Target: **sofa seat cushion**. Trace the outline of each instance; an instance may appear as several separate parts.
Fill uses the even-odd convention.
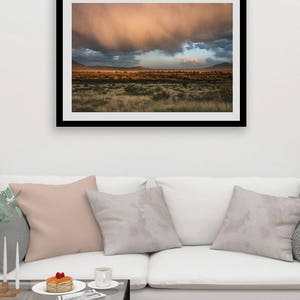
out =
[[[215,250],[211,250],[208,246],[185,246],[187,247],[162,251],[154,254],[150,258],[148,283],[151,287],[156,288],[191,289],[272,289],[287,289],[300,288],[300,262],[286,262],[247,254]]]
[[[108,256],[104,256],[104,252],[98,252],[80,253],[50,258],[28,263],[22,263],[20,267],[20,275],[21,279],[39,280],[54,276],[58,272],[63,272],[71,276],[76,279],[94,279],[94,269],[97,267],[111,267],[113,270],[113,279],[130,279],[131,287],[133,289],[140,289],[145,287],[147,283],[148,263],[149,258],[148,255],[137,254]],[[14,280],[15,276],[15,272],[13,271],[8,274],[8,279]]]

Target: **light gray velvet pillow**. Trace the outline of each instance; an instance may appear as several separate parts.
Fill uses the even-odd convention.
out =
[[[258,255],[286,261],[293,261],[292,248],[292,237],[296,226],[300,219],[300,203],[299,199],[284,198],[260,194],[246,190],[240,187],[235,187],[233,193],[230,205],[220,231],[211,248],[213,249],[235,251]]]
[[[292,248],[293,256],[295,260],[300,261],[300,224],[299,222],[293,234],[292,243]],[[300,202],[300,199],[299,200]]]
[[[300,261],[300,219],[299,222],[297,225],[293,234],[292,243],[292,248],[293,256],[295,260]],[[293,198],[298,198],[300,202],[300,195],[297,197],[290,197]]]
[[[97,221],[101,230],[103,237],[105,255],[140,253],[149,253],[177,247],[181,247],[181,243],[176,232],[164,199],[163,193],[161,187],[157,187],[149,189],[144,189],[135,193],[123,195],[114,195],[101,192],[91,191],[87,191],[88,198]]]

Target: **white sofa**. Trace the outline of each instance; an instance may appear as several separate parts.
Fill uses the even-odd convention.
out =
[[[211,250],[209,246],[215,238],[224,218],[231,196],[234,185],[238,185],[258,192],[281,196],[297,196],[300,192],[300,179],[296,178],[200,178],[178,177],[158,178],[149,180],[138,177],[115,178],[103,177],[96,177],[99,190],[111,193],[128,193],[144,187],[156,184],[162,186],[167,204],[174,222],[175,227],[184,246],[180,248],[163,251],[149,255],[144,254],[128,255],[104,256],[103,252],[81,253],[46,259],[21,265],[20,271],[22,279],[37,279],[49,277],[58,270],[62,270],[78,279],[92,279],[94,268],[98,266],[109,266],[113,268],[113,275],[115,279],[131,279],[131,294],[133,300],[161,300],[182,299],[201,300],[220,299],[225,300],[246,299],[298,299],[300,295],[300,264],[296,262],[290,263],[262,257],[240,253]],[[0,176],[0,190],[4,188],[11,182],[29,182],[55,184],[61,184],[74,181],[83,177],[74,177]],[[9,279],[14,279],[14,270],[8,275]]]

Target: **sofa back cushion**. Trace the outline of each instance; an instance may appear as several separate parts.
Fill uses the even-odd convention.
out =
[[[114,177],[96,176],[97,187],[99,191],[108,193],[117,194],[131,193],[135,191],[145,187],[147,179],[143,177]],[[0,190],[4,190],[10,183],[26,183],[49,184],[68,184],[82,179],[85,176],[22,176],[4,175],[0,175]]]
[[[234,186],[238,185],[246,189],[252,190],[256,192],[277,196],[287,197],[292,196],[298,196],[300,191],[300,179],[294,178],[207,178],[185,177],[162,177],[156,179],[156,183],[163,188],[164,195],[177,232],[181,240],[184,245],[210,245],[215,239],[221,226],[229,205]]]

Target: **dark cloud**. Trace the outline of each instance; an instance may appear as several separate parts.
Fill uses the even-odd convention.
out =
[[[72,14],[73,24],[73,48],[87,48],[99,51],[102,53],[142,51],[150,51],[155,49],[159,49],[169,53],[174,53],[181,49],[183,43],[187,41],[200,42],[208,42],[223,39],[230,38],[232,34],[232,4],[226,3],[213,3],[209,4],[205,3],[141,3],[137,4],[131,3],[109,3],[86,4],[78,3],[73,5]]]
[[[124,67],[130,67],[137,66],[140,62],[136,59],[136,55],[140,52],[131,52],[125,53],[121,52],[117,52],[113,54],[105,53],[85,48],[78,49],[73,49],[72,54],[72,59],[84,65],[89,66],[101,66]]]
[[[191,50],[196,48],[208,50],[212,51],[217,58],[231,59],[232,61],[232,39],[226,38],[228,39],[219,39],[214,41],[206,42],[200,42],[196,43],[188,42],[186,48],[187,50]]]
[[[88,66],[102,66],[125,67],[144,66],[158,68],[198,68],[205,67],[224,62],[232,63],[232,39],[219,39],[214,41],[194,43],[190,41],[182,45],[181,49],[174,54],[166,52],[162,50],[156,50],[153,52],[134,51],[124,52],[119,51],[109,52],[96,51],[88,48],[73,49],[73,60]],[[200,55],[192,50],[207,50],[209,53]]]

